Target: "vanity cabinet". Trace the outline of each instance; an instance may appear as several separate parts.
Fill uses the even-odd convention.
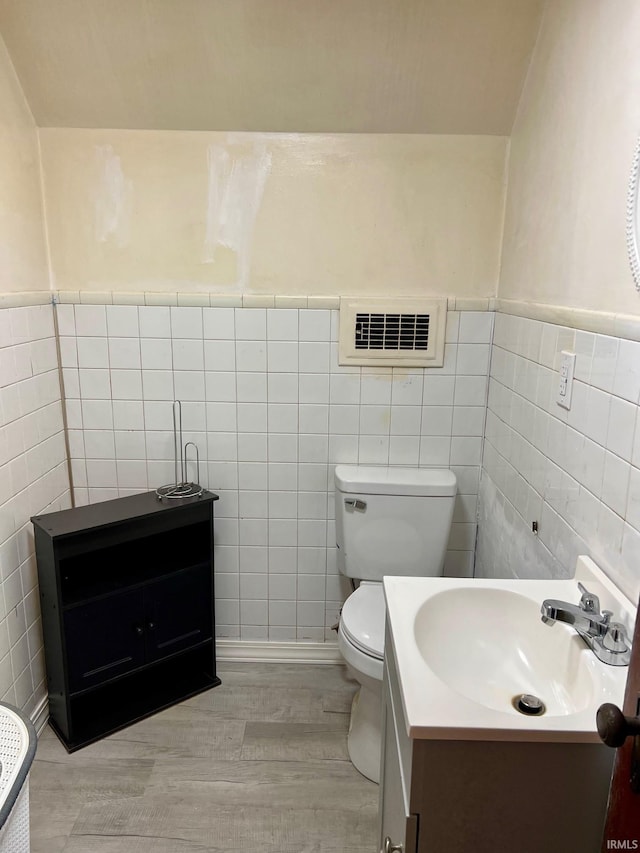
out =
[[[398,724],[402,722],[402,715],[396,713],[393,703],[398,701],[398,696],[394,698],[391,692],[389,678],[385,676],[383,687],[382,729],[381,760],[382,764],[379,807],[380,831],[380,850],[385,852],[385,840],[390,838],[391,844],[386,846],[391,849],[391,845],[401,845],[402,853],[417,853],[418,814],[412,814],[410,804],[410,791],[407,787],[407,780],[410,785],[411,754],[407,747],[410,743],[405,733],[398,729]],[[400,761],[402,748],[404,761]]]
[[[385,853],[399,848],[405,853],[554,853],[600,853],[612,759],[606,747],[599,743],[512,742],[488,737],[484,740],[458,740],[452,727],[450,739],[411,739],[407,733],[392,641],[387,624],[383,693],[383,712],[379,814],[379,850]]]
[[[206,491],[198,498],[159,501],[153,492],[33,517],[44,637],[51,725],[70,752],[158,710],[220,683],[216,675],[213,596],[213,505],[218,496]]]

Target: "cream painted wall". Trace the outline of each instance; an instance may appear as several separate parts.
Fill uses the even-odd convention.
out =
[[[207,0],[109,0],[105,2],[34,0],[1,0],[0,27],[39,126],[183,130],[226,130],[294,132],[509,134],[545,0],[381,0],[234,0],[230,3]]]
[[[130,291],[134,290],[246,292],[289,294],[399,293],[492,296],[496,291],[503,215],[506,138],[484,136],[235,134],[211,132],[137,131],[69,129],[40,129],[40,136],[54,288],[65,290]]]
[[[44,232],[37,136],[36,128],[4,43],[0,37],[0,188],[0,292],[44,290],[49,288]]]
[[[546,4],[541,29],[511,138],[508,191],[499,297],[625,313],[640,314],[640,298],[635,291],[628,265],[625,242],[625,212],[627,184],[636,137],[640,132],[640,4],[635,0],[553,0]]]

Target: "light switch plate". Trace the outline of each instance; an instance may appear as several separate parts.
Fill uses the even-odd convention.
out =
[[[561,351],[560,356],[560,365],[557,390],[556,401],[558,405],[569,410],[571,407],[571,400],[575,368],[576,354],[568,351]]]

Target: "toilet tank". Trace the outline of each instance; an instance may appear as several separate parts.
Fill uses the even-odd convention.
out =
[[[336,530],[338,568],[345,575],[363,580],[382,580],[383,576],[437,576],[442,574],[456,494],[456,477],[449,469],[388,468],[339,465],[335,468]]]

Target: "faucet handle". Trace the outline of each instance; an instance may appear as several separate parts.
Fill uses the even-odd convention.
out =
[[[602,618],[602,625],[607,628],[611,623],[611,618],[613,615],[613,611],[607,610],[603,610],[601,614]]]
[[[580,601],[580,605],[581,609],[588,613],[600,613],[600,604],[599,597],[586,589],[582,583],[578,582],[579,591],[582,593]]]
[[[603,647],[615,653],[620,653],[628,651],[629,647],[624,626],[621,623],[613,622],[608,624],[608,628],[602,641]]]

